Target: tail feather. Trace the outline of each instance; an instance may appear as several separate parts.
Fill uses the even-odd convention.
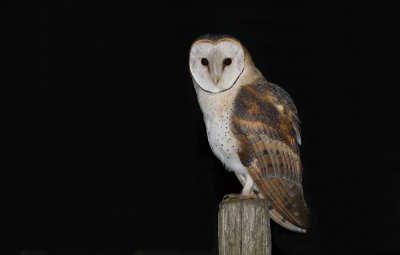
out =
[[[279,207],[276,208],[276,209],[271,206],[269,212],[270,218],[279,225],[291,231],[299,233],[306,233],[310,225],[308,220],[308,209],[304,203],[303,209],[299,211],[306,216],[301,215],[291,222],[289,220],[285,220],[289,218],[288,217],[284,211],[280,212],[281,211]],[[265,197],[255,185],[254,185],[252,189],[252,193],[256,194],[259,198],[265,198]],[[242,185],[244,185],[245,181],[245,176],[238,174],[236,174],[237,178],[238,178]],[[283,216],[286,215],[286,217]]]

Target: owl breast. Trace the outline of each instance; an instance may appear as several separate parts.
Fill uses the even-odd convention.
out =
[[[242,174],[247,174],[247,169],[242,164],[239,158],[238,153],[240,148],[240,144],[239,142],[231,131],[232,121],[231,117],[233,105],[233,99],[234,95],[229,94],[235,91],[218,94],[210,94],[212,95],[203,94],[199,91],[198,93],[199,101],[204,117],[205,125],[206,125],[208,141],[211,148],[216,157],[224,164],[227,170]]]

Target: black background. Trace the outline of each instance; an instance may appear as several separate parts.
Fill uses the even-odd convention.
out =
[[[304,170],[303,181],[306,198],[311,208],[313,227],[309,234],[302,235],[289,232],[272,223],[273,254],[400,254],[400,202],[399,93],[399,1],[377,5],[363,1],[349,1],[343,4],[318,1],[287,5],[279,1],[267,1],[256,3],[233,1],[225,2],[191,1],[180,3],[147,1],[140,3],[134,1],[52,2],[20,1],[1,1],[0,22],[1,148],[1,193],[0,254],[44,255],[51,254],[134,254],[138,251],[161,251],[157,254],[216,254],[217,240],[216,228],[218,204],[224,194],[239,192],[240,186],[234,175],[225,171],[209,149],[205,129],[188,68],[188,53],[191,43],[197,36],[208,33],[226,33],[238,37],[251,53],[256,64],[266,77],[289,92],[296,102],[302,122],[303,143],[301,147]]]

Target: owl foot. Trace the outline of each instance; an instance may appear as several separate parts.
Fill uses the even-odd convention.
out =
[[[258,198],[257,195],[253,194],[228,194],[224,196],[222,200],[224,201],[241,200],[250,199],[254,199]]]

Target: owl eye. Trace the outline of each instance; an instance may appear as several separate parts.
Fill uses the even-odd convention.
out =
[[[208,64],[208,60],[206,58],[202,58],[201,60],[201,64],[204,66],[207,66]]]
[[[224,65],[228,66],[232,63],[232,59],[230,58],[226,58],[226,60],[225,58],[223,62],[224,64]]]

